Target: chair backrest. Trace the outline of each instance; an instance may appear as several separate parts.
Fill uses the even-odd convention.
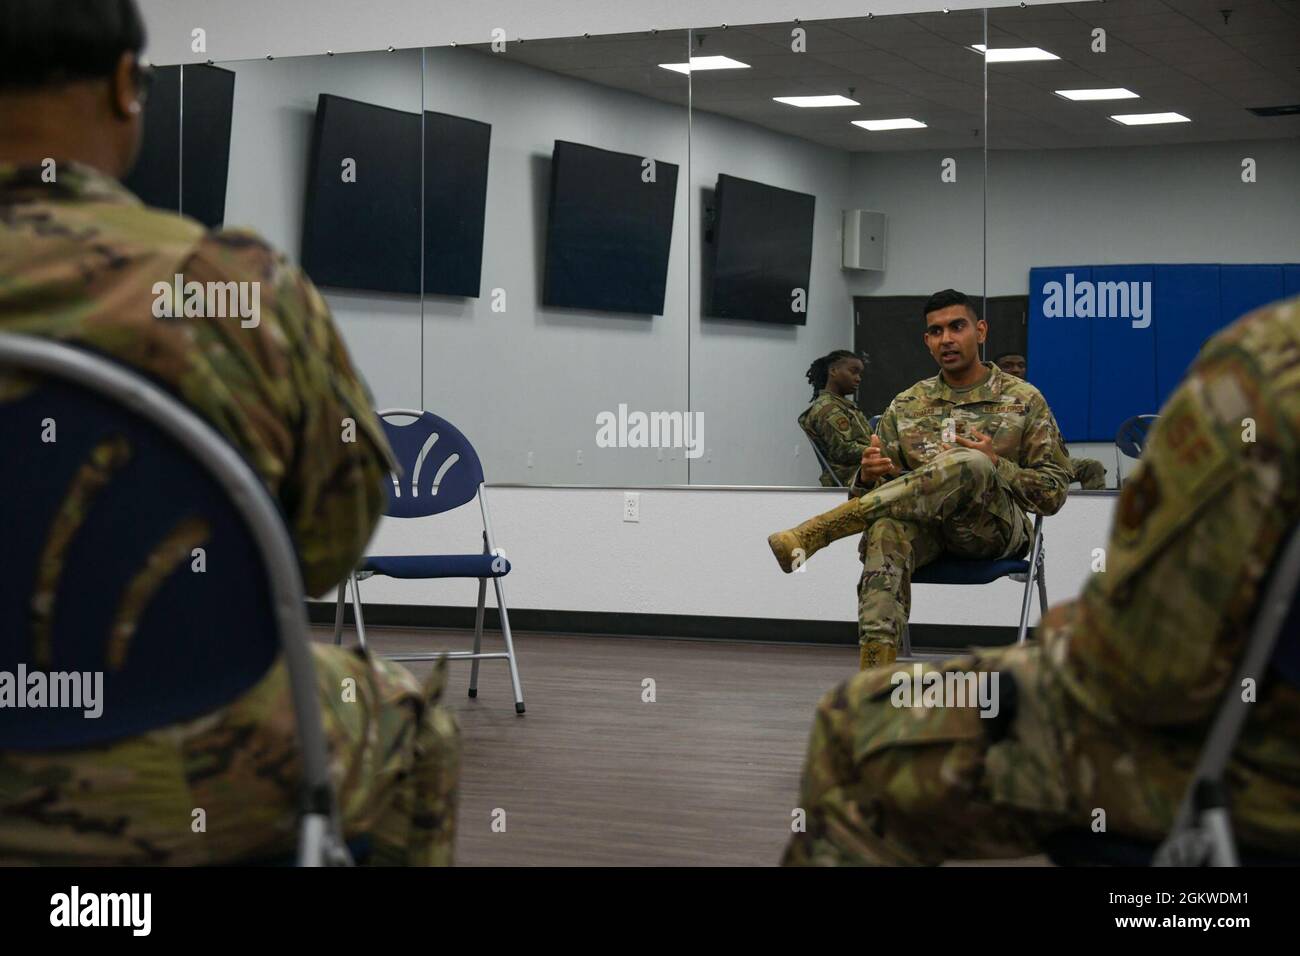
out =
[[[835,472],[830,466],[817,443],[811,435],[806,435],[813,450],[820,466],[825,474],[829,474],[833,482],[835,487],[843,487],[842,483]]]
[[[295,552],[273,500],[241,456],[199,416],[135,372],[81,349],[34,337],[0,334],[0,383],[7,383],[9,396],[0,407],[0,506],[4,561],[0,587],[0,672],[7,671],[28,707],[0,706],[0,749],[45,750],[101,744],[202,715],[234,700],[262,677],[283,649],[292,669],[310,666],[303,592]],[[318,701],[295,685],[295,713],[315,717],[315,737],[320,741]],[[35,707],[34,683],[45,685],[45,704],[80,699],[81,706]],[[28,687],[17,686],[17,675],[25,673]]]
[[[392,517],[422,517],[446,512],[473,500],[484,480],[480,459],[466,436],[450,423],[431,412],[412,409],[382,409],[378,414],[401,471],[393,474],[389,489],[389,502],[385,514]],[[412,419],[404,424],[393,419]]]
[[[1123,454],[1131,458],[1140,458],[1151,429],[1159,416],[1152,414],[1132,416],[1120,425],[1115,438],[1115,444]]]

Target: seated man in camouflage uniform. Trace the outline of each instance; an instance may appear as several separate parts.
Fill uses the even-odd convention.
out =
[[[910,613],[910,580],[915,570],[946,552],[962,557],[989,559],[1022,555],[1028,548],[1032,531],[1026,510],[1050,516],[1060,509],[1066,497],[1068,470],[1055,420],[1038,389],[977,358],[988,329],[964,294],[950,289],[935,294],[925,303],[925,341],[941,371],[898,395],[883,414],[850,489],[851,501],[792,529],[769,536],[769,544],[785,572],[837,539],[862,532],[860,551],[865,566],[859,584],[860,668],[893,663]]]
[[[1265,580],[1288,532],[1300,521],[1300,298],[1250,313],[1211,339],[1163,409],[1138,469],[1122,490],[1106,551],[1106,571],[1093,574],[1079,598],[1050,609],[1031,644],[992,650],[927,667],[926,672],[998,674],[1002,707],[995,719],[984,719],[974,707],[895,707],[893,668],[864,672],[829,692],[818,706],[802,779],[806,829],[790,839],[786,864],[935,864],[946,859],[1008,858],[1041,852],[1044,839],[1059,829],[1105,826],[1105,832],[1154,841],[1167,834],[1214,716],[1234,679]],[[1264,679],[1226,773],[1235,837],[1245,846],[1293,856],[1300,853],[1300,693],[1284,682]]]
[[[870,423],[853,399],[859,388],[864,365],[860,356],[847,350],[836,350],[814,361],[806,373],[808,381],[814,388],[812,403],[798,418],[799,425],[819,450],[831,470],[823,469],[819,482],[826,487],[848,487],[873,434]]]
[[[1071,482],[1078,482],[1083,490],[1102,490],[1106,488],[1106,471],[1104,465],[1096,459],[1070,457],[1068,449],[1062,438],[1062,451],[1068,458]],[[1023,354],[1016,352],[1005,352],[995,358],[994,362],[1002,371],[1022,379],[1027,379],[1027,360]]]
[[[322,298],[304,275],[250,232],[208,231],[194,221],[145,207],[116,181],[131,167],[138,148],[147,71],[137,60],[145,38],[134,0],[5,0],[0,5],[0,331],[56,338],[114,358],[163,384],[222,432],[259,473],[280,506],[298,552],[306,590],[318,596],[354,567],[383,509],[391,455],[365,387],[353,369]],[[278,660],[258,683],[235,702],[200,718],[86,751],[0,752],[0,859],[10,863],[197,864],[288,854],[295,842],[298,748],[284,661]],[[456,721],[440,704],[442,671],[423,685],[401,666],[339,648],[313,646],[323,719],[346,835],[369,834],[375,862],[425,864],[451,861],[459,745]],[[260,282],[260,320],[251,327],[236,318],[154,318],[154,285],[179,275],[197,282]],[[0,407],[29,393],[33,383],[0,376]],[[192,831],[192,808],[205,810],[206,833]],[[343,420],[356,422],[356,441],[341,441]],[[344,678],[355,680],[355,700],[340,693]]]

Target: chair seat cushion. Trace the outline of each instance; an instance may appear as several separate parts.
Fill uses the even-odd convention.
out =
[[[397,578],[416,579],[441,578],[492,578],[505,576],[512,569],[507,558],[481,554],[453,555],[367,556],[358,570]]]
[[[971,585],[986,584],[1012,574],[1027,574],[1029,570],[1029,561],[1013,559],[978,560],[951,558],[942,558],[917,570],[912,579],[913,583],[928,584]]]

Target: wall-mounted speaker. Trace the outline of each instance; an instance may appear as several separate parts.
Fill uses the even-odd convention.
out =
[[[861,210],[844,210],[842,226],[842,267],[846,269],[884,271],[885,266],[885,251],[887,227],[887,216],[883,213]]]

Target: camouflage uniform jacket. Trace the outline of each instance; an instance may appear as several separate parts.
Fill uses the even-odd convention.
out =
[[[869,445],[872,432],[869,420],[851,400],[823,389],[798,419],[799,425],[819,449],[842,486],[848,486],[860,465],[863,450]],[[820,484],[831,487],[836,484],[823,468]]]
[[[995,470],[1007,487],[1011,501],[1023,511],[1047,515],[1055,514],[1064,504],[1071,473],[1055,420],[1042,394],[1030,383],[1003,372],[992,363],[984,363],[990,374],[983,383],[961,391],[952,389],[940,374],[920,382],[896,396],[877,424],[882,453],[903,470],[916,470],[950,447],[959,447],[953,437],[978,431],[991,437],[998,459]],[[864,486],[859,473],[855,473],[850,493],[856,497],[884,482]]]
[[[225,435],[262,478],[281,507],[299,556],[306,590],[313,595],[326,591],[355,565],[383,509],[391,455],[364,384],[355,373],[321,296],[300,272],[253,233],[229,229],[210,231],[190,219],[146,207],[114,179],[79,163],[55,164],[56,182],[44,182],[41,168],[0,164],[0,331],[44,336],[75,344],[118,360],[163,385]],[[259,322],[248,327],[239,317],[155,318],[156,282],[171,287],[177,274],[186,282],[260,282]],[[0,376],[0,408],[30,387]],[[342,441],[347,418],[354,422],[355,441]]]

